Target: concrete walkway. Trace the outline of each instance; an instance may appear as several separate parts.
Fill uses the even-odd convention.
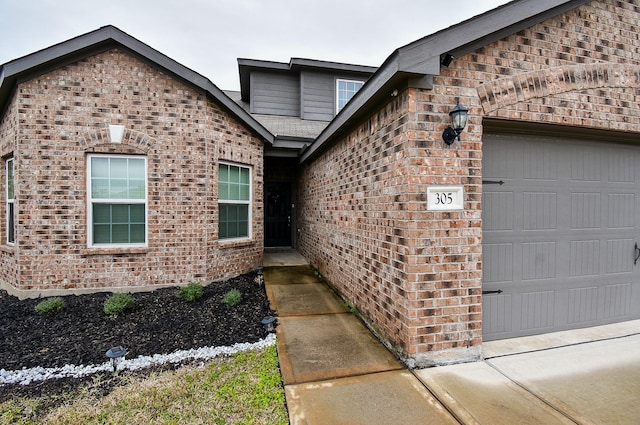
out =
[[[386,424],[639,424],[640,418],[640,321],[537,337],[484,343],[486,361],[409,371],[393,356],[344,305],[340,299],[312,270],[296,252],[280,254],[275,266],[269,266],[272,257],[265,256],[265,282],[271,306],[278,314],[278,349],[291,425]],[[294,261],[298,265],[286,266]],[[558,348],[547,349],[550,344]]]

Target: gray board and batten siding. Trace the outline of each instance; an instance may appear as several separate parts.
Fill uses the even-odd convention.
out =
[[[335,73],[307,70],[302,70],[298,73],[258,70],[253,70],[250,77],[251,83],[250,97],[251,113],[258,114],[299,117],[306,120],[331,121],[336,113],[336,80],[343,79],[362,81],[366,81],[362,74],[340,73]]]
[[[262,71],[256,71],[251,74],[251,113],[256,114],[261,114],[287,116],[300,116],[300,92],[299,77],[296,75],[274,72]]]
[[[636,243],[640,244],[640,146],[557,137],[501,134],[486,134],[483,138],[483,292],[483,331],[485,341],[619,322],[640,317],[640,260],[633,264],[638,252],[635,248]]]

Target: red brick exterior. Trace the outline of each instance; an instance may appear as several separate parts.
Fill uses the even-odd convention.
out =
[[[114,49],[20,83],[2,119],[0,130],[0,156],[15,158],[16,215],[16,245],[7,246],[4,225],[0,233],[0,281],[22,294],[71,289],[88,290],[151,287],[218,280],[249,271],[261,263],[263,242],[262,184],[263,166],[263,142],[255,136],[202,91],[158,70],[119,49]],[[148,166],[148,247],[127,249],[89,248],[87,242],[87,157],[88,153],[121,153],[147,156]],[[217,184],[219,159],[252,166],[253,192],[252,240],[243,243],[218,241]],[[109,124],[125,126],[122,144],[111,143],[108,128]],[[5,204],[0,207],[4,223]],[[3,199],[5,182],[3,169],[2,187]]]
[[[482,280],[481,215],[483,119],[498,118],[514,122],[547,123],[640,133],[640,42],[637,37],[640,8],[635,1],[595,1],[454,60],[435,77],[433,90],[407,88],[302,167],[300,187],[304,189],[298,200],[299,249],[362,314],[371,326],[402,358],[421,366],[478,358],[482,341],[481,284]],[[463,211],[441,212],[426,211],[428,185],[464,185],[465,199]],[[457,99],[470,109],[470,121],[459,142],[448,148],[440,138]]]
[[[301,167],[297,190],[297,247],[358,310],[374,331],[409,364],[425,366],[480,358],[482,339],[482,131],[487,119],[501,120],[517,128],[518,123],[539,123],[640,134],[640,41],[637,36],[640,11],[637,1],[597,0],[457,58],[433,78],[433,89],[399,86],[397,95],[379,106],[366,118],[357,122]],[[260,263],[263,249],[263,142],[205,93],[157,69],[117,48],[20,83],[0,121],[0,193],[5,194],[4,159],[15,157],[16,245],[6,245],[5,203],[0,204],[0,285],[24,294],[69,290],[135,289],[216,280],[251,270]],[[88,248],[87,240],[87,154],[108,152],[144,155],[148,158],[148,247],[125,249]],[[217,235],[217,166],[220,159],[253,167],[252,239],[245,242],[219,242]],[[427,187],[434,185],[462,185],[465,191],[462,211],[427,211]],[[470,120],[461,141],[446,147],[441,137],[456,99],[469,108]],[[122,143],[111,143],[108,125],[121,125],[126,128]]]

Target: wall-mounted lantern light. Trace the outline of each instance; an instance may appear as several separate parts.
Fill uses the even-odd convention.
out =
[[[460,134],[466,126],[467,122],[467,117],[468,109],[459,103],[458,99],[456,99],[456,105],[449,113],[451,120],[451,126],[447,127],[443,132],[442,137],[444,141],[447,145],[451,145],[456,139],[460,140]]]

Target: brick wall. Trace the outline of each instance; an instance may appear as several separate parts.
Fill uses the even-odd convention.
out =
[[[17,268],[15,248],[6,244],[7,238],[6,213],[6,160],[14,155],[18,129],[17,109],[14,101],[8,107],[0,121],[0,159],[2,160],[0,166],[0,199],[2,199],[0,206],[0,282],[13,282],[17,280]]]
[[[481,232],[482,150],[483,119],[489,117],[515,121],[542,122],[640,133],[640,101],[639,82],[640,42],[637,36],[640,9],[636,2],[596,1],[530,28],[457,59],[435,76],[433,90],[410,88],[353,127],[351,131],[303,167],[300,187],[306,189],[298,201],[299,249],[359,310],[381,338],[409,363],[424,366],[479,358],[482,339],[481,281],[482,277]],[[426,188],[438,184],[464,185],[465,197],[464,210],[451,212],[426,211]],[[458,99],[470,109],[470,121],[459,142],[447,148],[440,137],[449,120],[448,113]]]
[[[19,253],[19,280],[7,282],[23,292],[71,289],[131,288],[181,284],[195,280],[201,282],[220,279],[251,270],[261,261],[262,235],[262,208],[253,208],[253,240],[238,246],[217,241],[217,190],[218,158],[253,166],[254,204],[261,205],[262,143],[205,94],[115,48],[19,84],[12,108],[17,108],[18,126],[16,169],[17,249]],[[95,152],[146,155],[148,163],[148,247],[125,249],[87,248],[86,155]],[[126,130],[121,144],[110,143],[108,124],[123,125]]]

